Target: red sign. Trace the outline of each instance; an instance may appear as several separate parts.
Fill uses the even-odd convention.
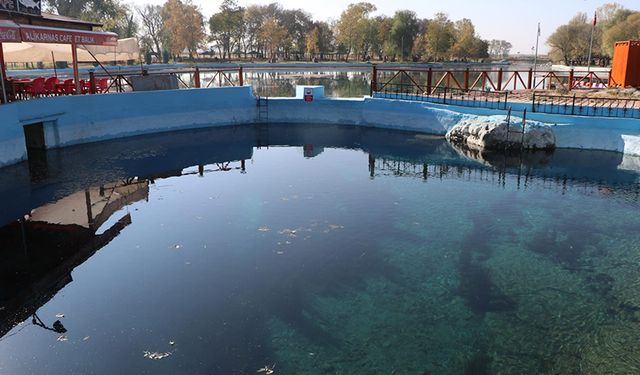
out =
[[[18,25],[12,22],[8,21],[0,21],[0,42],[21,42],[21,38]]]
[[[21,37],[23,42],[44,43],[68,44],[87,45],[117,46],[118,41],[117,34],[109,33],[53,28],[21,25],[20,30]]]
[[[304,101],[307,102],[312,102],[313,100],[313,90],[310,88],[305,88],[304,91]]]
[[[21,37],[19,31],[20,30],[16,28],[4,27],[0,26],[0,42],[17,42],[17,43],[21,42]]]

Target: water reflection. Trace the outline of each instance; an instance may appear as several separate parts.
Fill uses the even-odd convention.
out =
[[[37,310],[46,303],[60,290],[72,281],[71,272],[105,246],[127,226],[131,224],[131,217],[127,214],[122,216],[98,234],[98,229],[109,220],[117,212],[127,205],[136,201],[148,199],[148,181],[128,180],[87,189],[34,209],[22,218],[0,228],[0,245],[2,260],[0,264],[0,283],[2,287],[0,294],[0,337],[31,315],[33,324],[60,334],[65,333],[66,329],[59,320],[48,326],[37,315]]]
[[[325,95],[328,97],[361,97],[370,94],[370,73],[352,72],[320,73],[294,73],[272,72],[255,72],[251,73],[247,73],[245,81],[254,87],[254,94],[261,96],[278,97],[291,97],[295,96],[295,89],[296,85],[321,85],[325,87]]]
[[[49,151],[46,160],[46,178],[33,179],[26,163],[6,169],[0,177],[1,202],[13,211],[2,212],[5,226],[0,228],[1,284],[0,336],[4,336],[0,349],[10,370],[42,369],[47,358],[87,358],[60,365],[58,373],[121,372],[253,373],[276,363],[275,373],[354,373],[364,368],[366,372],[429,373],[478,373],[518,368],[530,373],[566,368],[553,352],[531,357],[549,343],[552,352],[564,344],[578,349],[581,318],[590,329],[603,321],[617,329],[634,319],[636,295],[626,289],[619,293],[621,282],[611,268],[633,275],[631,258],[621,266],[606,263],[625,250],[624,234],[631,233],[636,222],[624,217],[638,207],[638,171],[619,168],[633,163],[619,154],[557,150],[552,154],[481,155],[454,148],[442,139],[411,133],[353,127],[268,125],[268,148],[264,146],[264,128],[234,127],[155,135]],[[55,346],[24,326],[38,329],[75,345]],[[517,355],[509,352],[509,342],[521,343],[534,336]],[[30,357],[19,348],[28,348],[40,356],[32,365],[19,359]],[[70,316],[60,318],[50,313],[65,305]],[[77,344],[90,335],[94,337],[85,346]],[[530,277],[526,286],[517,277]]]

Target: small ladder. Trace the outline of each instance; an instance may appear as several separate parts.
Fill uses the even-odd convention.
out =
[[[269,118],[269,97],[264,97],[258,96],[256,103],[258,108],[257,125],[257,148],[259,149],[264,146],[268,148],[269,144],[269,130],[268,126]]]

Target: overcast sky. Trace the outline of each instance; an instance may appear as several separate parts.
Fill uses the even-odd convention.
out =
[[[535,44],[537,23],[541,23],[540,51],[545,54],[548,48],[545,43],[549,35],[560,25],[566,22],[578,12],[587,12],[591,18],[595,10],[603,4],[612,1],[594,0],[448,0],[443,1],[423,0],[367,0],[377,6],[378,10],[377,14],[393,15],[396,10],[407,9],[414,11],[421,18],[431,18],[435,13],[442,12],[447,13],[451,19],[470,18],[476,26],[477,33],[484,39],[504,39],[510,41],[514,46],[512,53],[530,53]],[[325,0],[279,0],[278,2],[286,8],[300,8],[311,14],[315,20],[327,20],[331,18],[338,18],[340,14],[350,3],[359,1]],[[206,18],[217,11],[222,0],[194,0],[201,8]],[[640,0],[616,0],[626,8],[640,10]],[[163,4],[165,0],[124,0],[138,5],[151,4]],[[268,4],[276,1],[268,0],[237,0],[243,6],[254,4]]]

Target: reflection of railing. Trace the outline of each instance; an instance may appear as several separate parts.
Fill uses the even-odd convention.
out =
[[[412,84],[392,84],[388,83],[374,88],[375,96],[390,99],[413,100],[440,104],[497,109],[507,109],[508,96],[508,92],[499,92],[475,90],[463,90],[454,88],[440,87],[435,88],[429,92],[424,91]]]
[[[612,117],[629,118],[640,118],[640,99],[618,98],[590,97],[564,96],[556,95],[534,94],[532,102],[532,111],[545,113],[556,114],[586,116]]]
[[[418,162],[379,157],[369,155],[369,172],[371,178],[388,177],[404,177],[420,179],[424,181],[443,180],[455,180],[498,185],[504,188],[508,186],[518,190],[542,189],[564,194],[568,191],[572,191],[590,196],[597,195],[605,196],[609,198],[617,198],[636,203],[640,202],[640,184],[609,184],[604,181],[591,181],[552,173],[548,174],[522,164],[504,166],[472,165],[449,164],[445,162]]]

